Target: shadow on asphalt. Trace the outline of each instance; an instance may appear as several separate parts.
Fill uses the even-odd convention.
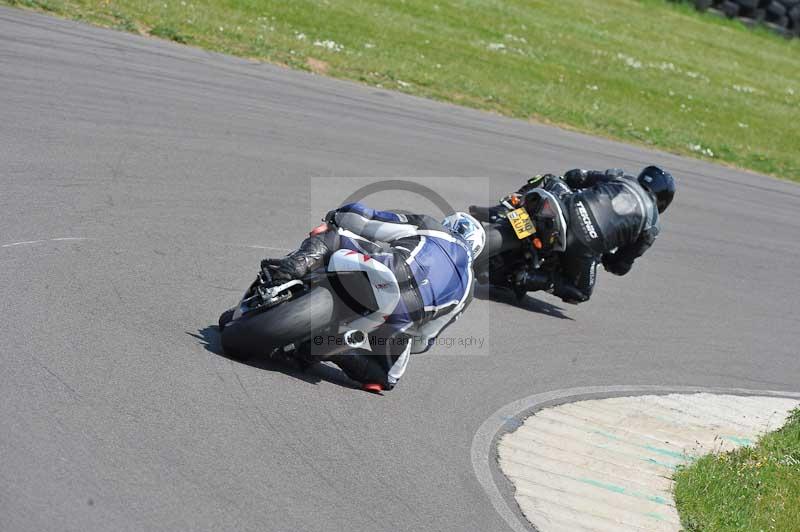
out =
[[[564,314],[562,308],[531,296],[527,294],[521,301],[517,299],[513,291],[503,288],[481,285],[476,287],[475,292],[475,298],[481,300],[487,300],[510,305],[528,311],[556,318],[574,321],[572,318]]]
[[[304,370],[297,366],[291,361],[274,360],[265,356],[259,357],[252,357],[244,359],[236,358],[226,354],[222,348],[219,328],[215,324],[199,330],[196,334],[187,331],[186,334],[197,339],[206,350],[214,354],[240,364],[263,370],[282,373],[286,375],[311,384],[316,384],[323,380],[346,388],[358,389],[357,385],[340,370],[323,363],[318,363]]]

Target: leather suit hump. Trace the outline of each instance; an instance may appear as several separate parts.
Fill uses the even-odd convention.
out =
[[[658,231],[658,211],[652,198],[633,178],[622,176],[607,181],[595,183],[592,187],[579,190],[565,198],[570,216],[570,226],[577,238],[594,251],[600,254],[618,248],[623,248],[637,241],[644,232]]]

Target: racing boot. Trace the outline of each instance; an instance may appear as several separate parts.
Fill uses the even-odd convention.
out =
[[[589,299],[587,295],[583,293],[580,289],[568,281],[561,275],[555,275],[552,292],[556,296],[561,298],[563,302],[575,305],[586,301]]]
[[[379,357],[368,352],[360,353],[357,351],[353,351],[331,356],[328,359],[335,363],[349,378],[361,384],[363,390],[373,393],[379,393],[385,390],[390,390],[394,387],[388,380],[387,370],[383,368],[378,360]]]
[[[261,267],[271,280],[271,285],[276,286],[295,279],[299,279],[311,272],[323,266],[331,251],[327,244],[323,235],[316,235],[306,238],[301,244],[299,249],[279,259],[264,259],[261,263]]]

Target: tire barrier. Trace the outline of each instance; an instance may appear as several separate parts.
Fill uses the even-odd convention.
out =
[[[763,25],[787,37],[800,37],[800,0],[693,0],[695,8],[699,11],[713,12],[731,19],[736,18],[748,26]]]

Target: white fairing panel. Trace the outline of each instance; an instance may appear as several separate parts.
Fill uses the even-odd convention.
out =
[[[400,300],[400,289],[395,276],[389,268],[377,260],[355,251],[342,249],[335,252],[328,263],[328,271],[335,272],[366,272],[372,288],[378,307],[378,311],[342,325],[342,329],[359,329],[365,332],[370,332],[385,322],[385,318],[395,310]]]

